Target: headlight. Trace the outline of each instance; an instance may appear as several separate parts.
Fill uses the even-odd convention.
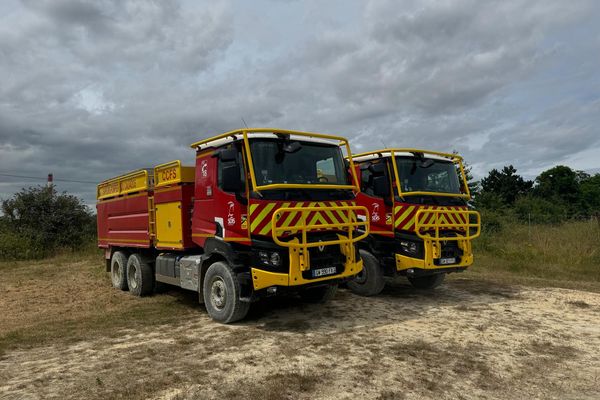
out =
[[[281,257],[278,252],[273,252],[272,254],[271,252],[270,261],[271,265],[276,266],[280,266],[281,262]]]
[[[259,251],[258,253],[258,257],[261,263],[267,265],[278,267],[281,265],[282,259],[281,255],[277,252]]]
[[[400,245],[403,251],[408,254],[415,255],[417,254],[417,245],[415,242],[403,240],[401,242],[400,240]]]
[[[264,264],[269,264],[269,256],[268,252],[264,251],[260,251],[259,253],[259,257],[260,261]]]

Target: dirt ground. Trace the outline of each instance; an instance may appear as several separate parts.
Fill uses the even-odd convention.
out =
[[[345,290],[340,290],[333,301],[325,306],[301,304],[293,299],[280,299],[257,304],[246,321],[226,326],[211,322],[202,306],[196,304],[193,295],[175,291],[155,296],[151,300],[137,299],[111,289],[106,275],[97,286],[98,293],[110,292],[111,301],[102,312],[112,313],[119,304],[135,302],[158,302],[175,296],[181,299],[175,319],[165,323],[154,324],[151,316],[135,328],[127,328],[127,316],[110,334],[83,332],[84,337],[70,341],[58,340],[9,349],[0,354],[0,399],[107,399],[116,398],[185,399],[478,399],[485,398],[600,399],[600,294],[576,290],[531,288],[476,281],[472,278],[455,277],[432,293],[417,291],[400,280],[390,283],[381,296],[370,298],[358,297]],[[63,295],[37,317],[78,314],[78,299]],[[25,288],[5,284],[0,299],[0,308],[6,310],[19,306],[18,296]],[[5,327],[18,325],[18,319],[0,316]],[[31,309],[24,306],[23,319],[40,310],[39,305]]]

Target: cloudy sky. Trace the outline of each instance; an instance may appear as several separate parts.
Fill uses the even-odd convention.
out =
[[[192,164],[194,153],[187,145],[196,140],[242,126],[243,117],[249,126],[265,126],[336,133],[350,138],[355,152],[384,147],[421,147],[445,151],[459,150],[480,177],[492,168],[510,164],[531,178],[542,170],[559,163],[586,170],[600,169],[600,2],[579,0],[333,1],[253,0],[212,1],[32,0],[23,1],[3,0],[0,4],[0,174],[44,177],[52,171],[57,179],[95,182],[126,171],[178,159]],[[37,181],[0,175],[0,198],[6,198],[23,186]],[[95,185],[60,181],[56,185],[93,203]]]

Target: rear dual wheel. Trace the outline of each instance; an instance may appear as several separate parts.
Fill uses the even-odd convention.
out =
[[[154,288],[154,274],[152,268],[149,263],[146,262],[140,254],[134,253],[129,258],[127,262],[127,284],[132,295],[139,296],[143,296],[151,294]]]
[[[114,288],[125,291],[128,289],[127,278],[127,267],[128,259],[127,254],[121,251],[117,251],[112,254],[111,260],[111,281]]]

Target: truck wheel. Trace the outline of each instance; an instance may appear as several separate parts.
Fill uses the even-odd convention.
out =
[[[144,296],[152,293],[154,286],[154,278],[152,268],[147,262],[145,262],[139,254],[135,253],[129,257],[127,264],[127,281],[130,292],[136,296]]]
[[[379,294],[383,289],[385,285],[385,280],[383,274],[383,270],[378,261],[372,254],[364,250],[360,250],[360,255],[363,261],[363,270],[352,280],[348,282],[348,288],[355,293],[364,296],[371,296]]]
[[[112,254],[111,260],[111,279],[113,287],[125,291],[128,289],[127,278],[127,255],[123,252],[117,251]]]
[[[251,303],[240,301],[240,284],[235,274],[226,262],[214,262],[208,269],[205,275],[203,283],[203,295],[205,306],[210,317],[214,320],[223,323],[229,323],[241,320],[247,315]]]
[[[411,284],[414,288],[421,289],[433,289],[441,285],[445,278],[446,273],[440,273],[432,275],[419,277],[409,277],[408,279]]]
[[[331,300],[335,296],[338,287],[337,283],[332,285],[320,286],[301,290],[299,294],[301,298],[304,302],[316,304],[325,303]]]

